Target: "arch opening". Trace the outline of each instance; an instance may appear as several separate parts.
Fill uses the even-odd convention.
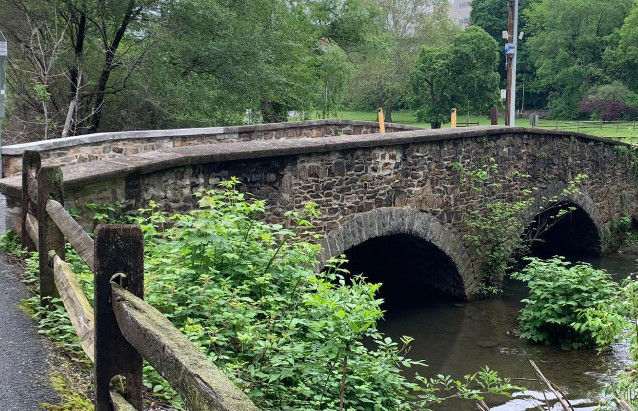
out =
[[[443,299],[463,300],[465,296],[463,281],[456,266],[450,257],[434,244],[416,236],[408,234],[392,234],[372,238],[346,250],[345,254],[349,261],[347,267],[352,275],[363,274],[369,282],[383,283],[378,295],[385,300],[385,307],[415,307],[425,305]]]
[[[547,258],[557,255],[569,257],[600,256],[602,251],[602,241],[599,228],[589,214],[582,208],[573,202],[569,201],[563,201],[536,215],[524,234],[529,241],[531,255],[536,257]],[[565,213],[562,217],[559,213]]]

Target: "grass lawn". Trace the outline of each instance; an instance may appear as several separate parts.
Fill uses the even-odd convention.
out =
[[[638,140],[638,122],[633,123],[629,122],[619,125],[613,124],[605,124],[601,130],[600,124],[586,123],[574,121],[554,120],[546,120],[540,119],[539,128],[555,129],[579,132],[591,135],[625,140],[627,139]],[[393,122],[417,126],[417,127],[430,128],[430,124],[418,122],[414,111],[398,111],[392,113],[393,118]],[[338,118],[350,120],[376,121],[376,112],[356,111],[344,111],[339,113]],[[480,125],[490,125],[490,119],[486,116],[471,116],[470,122],[479,122]],[[516,119],[516,126],[523,127],[530,127],[529,119]],[[458,115],[458,123],[466,121],[467,117],[464,115]],[[504,124],[504,119],[500,117],[500,124]],[[450,127],[450,123],[442,125],[444,127]]]

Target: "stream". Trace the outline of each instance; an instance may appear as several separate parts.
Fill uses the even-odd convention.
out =
[[[408,356],[414,359],[424,359],[429,366],[419,371],[421,375],[432,376],[444,373],[456,378],[475,372],[487,365],[498,372],[500,377],[534,379],[535,375],[527,360],[533,359],[548,379],[561,388],[576,410],[592,410],[603,395],[604,388],[628,363],[628,345],[624,343],[617,344],[607,353],[599,354],[595,351],[565,351],[557,347],[533,345],[518,337],[517,316],[527,292],[526,287],[523,283],[512,281],[506,284],[503,295],[497,298],[463,304],[456,304],[452,302],[433,302],[410,308],[393,307],[387,311],[384,321],[379,324],[382,331],[396,340],[405,335],[415,338]],[[516,393],[512,398],[498,397],[485,400],[492,409],[496,411],[531,410],[544,401],[543,387],[537,381],[515,380],[514,384],[526,387],[527,391]],[[596,259],[586,259],[595,266],[605,269],[619,282],[636,269],[636,255],[617,254]],[[472,401],[444,402],[437,410],[477,410]],[[551,393],[544,393],[550,398]]]

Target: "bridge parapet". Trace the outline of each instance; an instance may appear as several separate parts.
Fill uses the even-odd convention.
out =
[[[466,289],[459,293],[471,298],[479,281],[475,267],[477,252],[464,242],[465,219],[470,211],[483,211],[486,204],[496,200],[517,201],[530,187],[552,196],[579,174],[588,174],[579,198],[567,199],[582,210],[582,221],[595,227],[587,232],[599,237],[612,228],[615,220],[624,215],[638,216],[638,189],[633,163],[628,161],[626,144],[580,134],[534,129],[495,127],[478,127],[470,129],[420,130],[339,137],[281,139],[264,141],[250,141],[168,148],[124,157],[68,166],[63,169],[67,205],[82,210],[83,204],[123,201],[130,210],[146,206],[152,199],[171,211],[187,211],[196,205],[195,192],[216,187],[219,181],[235,176],[242,181],[242,189],[266,200],[269,206],[268,221],[286,223],[285,211],[295,209],[299,210],[309,201],[316,202],[322,214],[316,222],[317,230],[331,238],[344,226],[372,220],[356,217],[380,208],[409,211],[388,213],[400,219],[405,215],[415,222],[429,221],[427,235],[413,229],[402,233],[418,237],[436,246],[454,262],[462,280],[450,284],[462,283]],[[519,172],[531,175],[527,180],[503,184],[494,192],[473,191],[470,183],[461,181],[453,165],[458,162],[468,169],[479,169],[492,157],[503,175]],[[0,180],[0,192],[6,194],[9,208],[18,208],[21,182],[16,176]],[[336,236],[334,241],[349,241],[355,237],[349,232],[342,236]]]
[[[114,132],[105,132],[5,146],[1,148],[3,163],[3,175],[6,177],[21,174],[21,156],[26,150],[39,151],[44,165],[57,165],[64,166],[90,162],[98,160],[111,159],[167,148],[227,142],[270,140],[292,138],[305,138],[372,133],[378,131],[378,124],[373,122],[332,119],[238,126]],[[418,129],[411,126],[393,123],[386,123],[386,128],[389,132],[412,130]]]

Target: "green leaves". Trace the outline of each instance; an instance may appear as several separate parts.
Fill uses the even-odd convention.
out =
[[[154,202],[132,219],[141,226],[145,236],[145,300],[163,313],[200,350],[250,396],[260,409],[281,410],[339,409],[342,391],[345,408],[359,410],[421,410],[444,400],[437,396],[443,392],[451,398],[479,398],[487,392],[504,393],[514,390],[512,386],[487,369],[458,381],[444,376],[412,382],[404,377],[402,369],[424,367],[425,363],[407,357],[412,338],[403,336],[399,344],[377,331],[377,323],[383,316],[382,301],[376,297],[380,284],[369,284],[360,276],[352,276],[343,268],[344,256],[330,260],[323,272],[317,273],[315,267],[320,247],[304,239],[315,239],[312,221],[319,214],[314,204],[286,213],[290,226],[266,223],[258,218],[267,212],[265,203],[239,191],[239,180],[232,179],[221,183],[219,189],[198,193],[199,208],[185,214],[167,215]],[[69,352],[81,355],[76,335],[63,307],[58,304],[54,310],[39,309],[38,297],[33,297],[30,305],[41,313],[40,330]],[[178,394],[149,365],[144,366],[144,384],[153,396],[178,408],[182,406]],[[77,255],[69,249],[67,258],[87,296],[92,296],[92,274]],[[29,262],[29,276],[34,282],[37,274],[36,254]],[[7,243],[16,241],[6,236]]]
[[[404,337],[400,345],[378,332],[376,324],[383,316],[382,301],[375,297],[381,284],[369,284],[360,276],[351,277],[342,266],[345,261],[343,257],[332,259],[322,273],[314,270],[320,246],[305,240],[316,238],[312,221],[319,214],[316,205],[311,203],[300,209],[287,211],[288,226],[264,223],[259,217],[268,212],[265,204],[238,190],[239,180],[234,179],[220,184],[220,189],[199,193],[199,209],[183,214],[168,216],[151,205],[138,220],[145,234],[146,300],[165,314],[240,387],[263,409],[338,409],[342,388],[347,409],[403,410],[420,409],[431,403],[430,393],[422,397],[418,384],[406,381],[400,367],[417,367],[425,364],[405,357],[411,338]],[[420,401],[414,404],[407,400],[415,397]],[[483,390],[477,387],[474,396]],[[467,381],[460,385],[464,391]]]
[[[499,76],[497,72],[498,54],[496,41],[482,29],[476,26],[471,26],[455,37],[452,46],[445,48],[424,47],[421,51],[412,76],[412,86],[415,96],[415,103],[418,107],[417,116],[418,120],[434,123],[445,123],[449,121],[451,108],[455,107],[472,113],[485,112],[498,101]]]
[[[540,343],[566,345],[576,349],[591,346],[606,346],[612,343],[620,322],[620,317],[614,313],[613,307],[617,304],[620,288],[605,271],[596,269],[585,263],[571,264],[560,256],[547,260],[528,258],[529,264],[523,271],[513,274],[513,278],[526,282],[530,290],[530,297],[521,301],[526,303],[519,318],[521,326],[521,337]]]
[[[553,116],[559,118],[576,118],[579,114],[579,104],[592,85],[609,83],[611,79],[604,74],[608,66],[603,59],[605,51],[617,30],[621,27],[633,4],[633,0],[543,0],[532,3],[525,11],[524,16],[528,23],[524,31],[529,35],[526,45],[536,70],[535,88],[549,94],[549,107]]]
[[[619,341],[629,341],[632,362],[616,382],[607,387],[607,397],[602,401],[601,409],[616,409],[619,401],[638,406],[638,329],[638,276],[630,276],[619,285],[610,279],[605,271],[596,269],[586,263],[570,264],[559,256],[549,260],[529,259],[530,263],[522,272],[514,274],[514,278],[527,282],[530,290],[530,298],[521,301],[526,304],[519,317],[522,337],[534,342],[548,344],[560,344],[574,349],[596,347],[601,351]]]

